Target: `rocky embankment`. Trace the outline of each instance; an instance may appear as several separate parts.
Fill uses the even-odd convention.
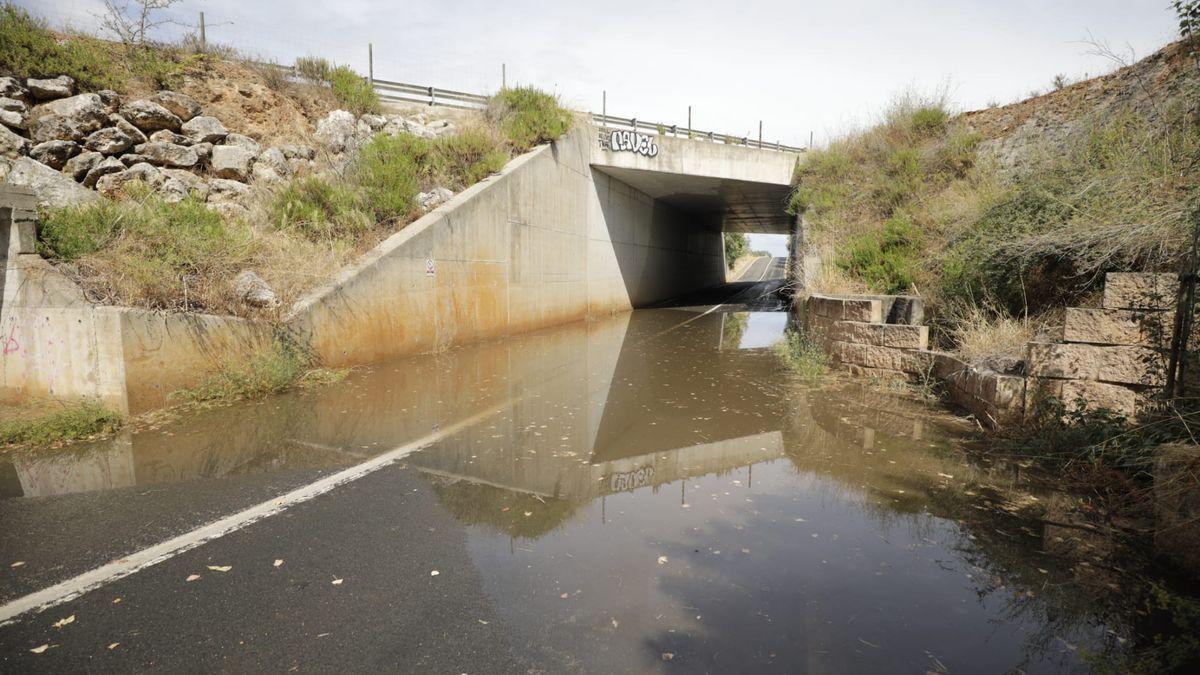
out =
[[[41,204],[52,207],[83,203],[105,196],[116,197],[133,181],[143,182],[168,201],[179,201],[190,195],[230,218],[245,214],[251,184],[280,184],[295,175],[343,165],[352,152],[375,133],[410,133],[427,139],[455,132],[455,126],[446,120],[427,121],[423,115],[356,115],[337,109],[318,121],[312,145],[288,144],[266,146],[253,138],[231,131],[218,117],[207,115],[195,98],[176,91],[160,91],[143,98],[124,97],[113,90],[79,93],[71,77],[62,76],[48,79],[0,77],[0,180],[35,190]],[[443,188],[419,195],[423,208],[431,208],[454,194]]]

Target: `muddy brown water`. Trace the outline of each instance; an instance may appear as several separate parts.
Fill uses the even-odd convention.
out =
[[[1117,586],[1114,574],[1081,575],[1078,550],[1096,547],[1078,532],[1023,519],[995,506],[998,501],[1060,503],[1070,499],[1023,484],[1019,474],[968,460],[958,447],[972,429],[936,408],[845,381],[803,382],[789,376],[770,346],[780,338],[788,318],[781,312],[730,313],[656,308],[356,370],[342,383],[262,401],[198,412],[167,424],[56,453],[6,456],[0,463],[0,492],[5,500],[45,499],[98,491],[232,480],[236,477],[345,467],[480,413],[483,420],[405,459],[468,532],[469,551],[501,618],[557,668],[616,673],[664,670],[822,672],[1060,672],[1086,668],[1081,653],[1115,654],[1134,639],[1134,629],[1092,590]]]

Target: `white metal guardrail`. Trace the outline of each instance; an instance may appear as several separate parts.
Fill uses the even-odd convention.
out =
[[[805,152],[806,148],[761,140],[761,121],[758,137],[739,136],[681,126],[615,116],[604,113],[589,113],[593,122],[603,127],[627,129],[638,132],[718,143],[786,152],[800,153]],[[434,87],[367,77],[381,100],[390,102],[415,103],[464,109],[482,109],[488,105],[489,96]],[[294,67],[275,65],[293,77],[297,77]]]

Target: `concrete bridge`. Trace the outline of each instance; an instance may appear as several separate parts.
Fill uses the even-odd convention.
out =
[[[358,265],[296,305],[287,321],[328,365],[353,365],[407,354],[439,350],[455,345],[645,306],[724,282],[725,266],[722,231],[790,234],[792,218],[784,211],[799,154],[603,128],[588,124],[576,127],[566,137],[516,158],[499,174],[473,186],[382,243]]]

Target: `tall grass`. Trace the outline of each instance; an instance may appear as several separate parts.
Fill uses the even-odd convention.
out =
[[[261,398],[301,386],[334,382],[344,378],[348,371],[344,369],[334,370],[314,367],[310,357],[286,340],[277,340],[272,346],[259,352],[244,362],[228,363],[196,385],[173,393],[174,397],[192,402],[217,402]]]
[[[109,410],[98,402],[89,400],[61,403],[56,402],[48,405],[50,409],[42,414],[28,416],[0,423],[0,445],[45,445],[114,431],[122,425],[122,416]]]
[[[773,350],[789,370],[805,379],[814,380],[822,378],[829,371],[829,360],[821,343],[813,334],[807,331],[791,327],[785,331],[784,338],[773,346]]]
[[[487,111],[487,117],[507,139],[516,151],[523,152],[536,145],[554,140],[562,136],[570,129],[573,119],[571,113],[560,105],[557,97],[532,87],[504,88],[490,99]]]

